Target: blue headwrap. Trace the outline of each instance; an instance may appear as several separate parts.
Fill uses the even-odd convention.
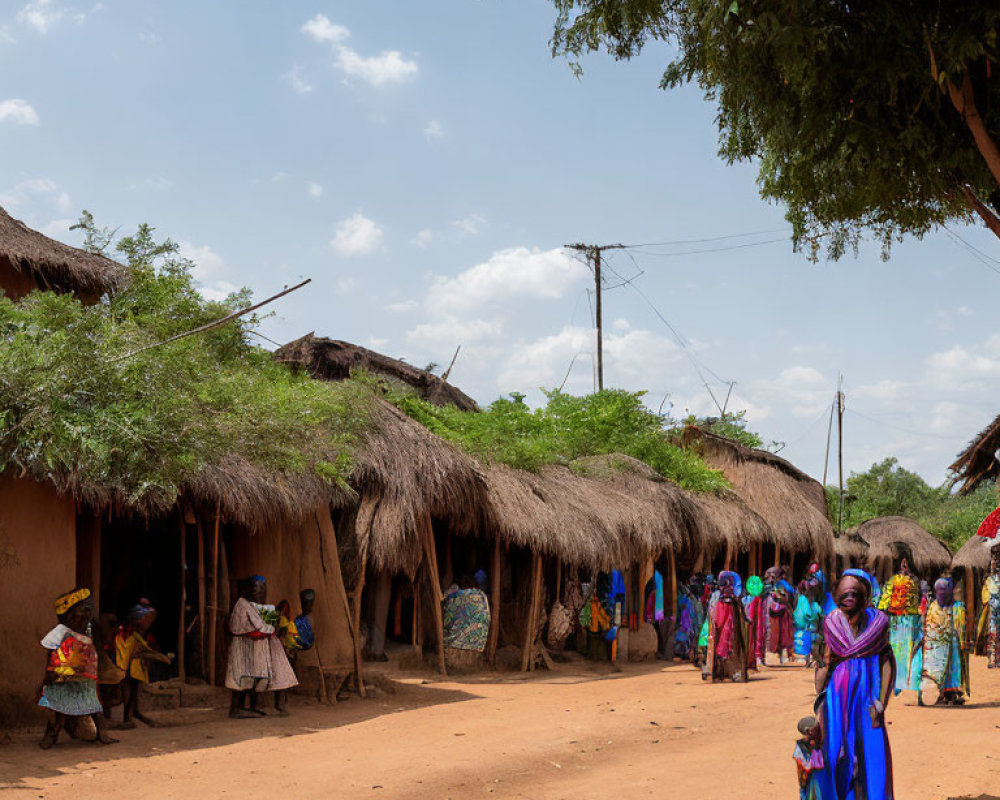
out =
[[[265,576],[257,574],[259,575],[254,575],[250,577],[250,582],[260,582],[265,583],[267,582]]]
[[[872,606],[876,603],[880,594],[880,588],[875,578],[869,573],[863,570],[856,568],[849,568],[844,571],[842,577],[850,576],[862,580],[868,586],[870,593],[870,599]]]
[[[777,583],[789,596],[795,595],[795,589],[789,581],[783,579]]]
[[[738,597],[742,594],[742,581],[740,577],[736,572],[730,571],[723,571],[719,573],[718,579],[719,585],[725,577],[731,578],[733,583],[734,595]]]

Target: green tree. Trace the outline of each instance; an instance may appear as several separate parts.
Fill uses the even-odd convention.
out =
[[[969,220],[974,212],[999,237],[1000,221],[994,211],[1000,201],[1000,3],[977,0],[918,0],[848,3],[823,0],[552,0],[557,12],[552,43],[553,54],[569,57],[577,70],[583,53],[605,50],[618,59],[632,58],[650,41],[663,41],[677,47],[660,83],[666,89],[696,80],[709,100],[717,104],[721,156],[728,162],[755,160],[758,164],[761,196],[785,204],[795,243],[815,258],[824,245],[829,256],[837,259],[868,231],[881,241],[886,256],[892,242],[908,233],[919,236],[951,219]]]
[[[847,480],[844,508],[844,528],[854,527],[871,518],[887,516],[905,516],[917,520],[924,516],[934,513],[940,505],[946,493],[927,484],[920,475],[900,467],[896,458],[891,457],[875,464],[864,473],[851,473]],[[836,487],[827,487],[831,519],[835,525],[839,509]]]

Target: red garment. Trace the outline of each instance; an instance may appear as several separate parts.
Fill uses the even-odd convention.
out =
[[[767,609],[768,601],[768,596],[762,594],[752,600],[748,609],[748,615],[753,625],[753,649],[756,660],[764,662],[767,643],[768,621]]]
[[[714,617],[714,623],[716,628],[715,647],[717,657],[723,660],[727,660],[732,653],[732,644],[735,621],[732,603],[721,601],[716,606]]]
[[[782,650],[792,652],[794,648],[794,625],[791,611],[788,606],[772,597],[768,602],[768,651],[779,655]]]

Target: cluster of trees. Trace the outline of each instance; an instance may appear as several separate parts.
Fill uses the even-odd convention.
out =
[[[928,485],[921,476],[900,466],[896,458],[887,458],[862,473],[852,473],[846,481],[843,518],[843,529],[853,528],[871,518],[886,516],[904,516],[914,520],[951,547],[953,551],[962,545],[977,529],[982,519],[997,506],[996,486],[992,483],[985,483],[969,494],[961,495],[952,492],[949,482],[937,488]],[[839,493],[837,487],[827,486],[826,490],[831,521],[836,526],[839,512]]]

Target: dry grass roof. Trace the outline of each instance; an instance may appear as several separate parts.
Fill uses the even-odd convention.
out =
[[[869,568],[873,568],[878,560],[894,560],[905,554],[912,555],[912,568],[925,577],[936,571],[945,570],[951,563],[952,559],[950,551],[944,544],[914,521],[904,517],[892,516],[871,519],[858,526],[856,534],[869,543],[867,561]]]
[[[1000,544],[996,539],[988,540],[973,534],[966,542],[954,555],[951,563],[953,568],[970,568],[987,571],[990,565],[990,556],[992,548]]]
[[[837,556],[845,558],[852,562],[863,563],[867,560],[870,547],[868,542],[866,541],[854,531],[846,531],[840,536],[834,538],[834,552]]]
[[[350,481],[362,497],[356,523],[358,546],[367,563],[378,569],[413,573],[421,559],[421,533],[428,517],[441,521],[458,534],[480,532],[484,529],[488,508],[484,471],[477,461],[429,431],[390,404],[377,399],[372,410],[370,429],[363,435],[355,456],[356,466]]]
[[[105,257],[70,246],[52,239],[16,220],[0,206],[0,259],[6,258],[15,270],[30,275],[41,287],[61,292],[98,296],[116,291],[126,283],[128,276],[127,268]]]
[[[790,552],[807,552],[817,558],[827,557],[833,550],[833,529],[828,520],[825,493],[820,483],[784,459],[767,452],[746,447],[731,440],[692,426],[684,430],[684,444],[697,450],[709,466],[720,469],[738,494],[770,527],[774,542]]]
[[[464,411],[477,411],[478,407],[474,400],[441,378],[426,370],[419,369],[404,362],[351,343],[319,337],[310,333],[276,350],[275,356],[278,360],[304,366],[314,378],[337,381],[349,378],[353,369],[362,368],[384,379],[401,384],[416,390],[423,399],[440,406],[453,405]]]
[[[957,480],[961,485],[961,494],[970,492],[983,482],[996,479],[1000,473],[1000,464],[995,455],[1000,446],[1000,416],[998,416],[974,439],[949,468],[955,475]]]

